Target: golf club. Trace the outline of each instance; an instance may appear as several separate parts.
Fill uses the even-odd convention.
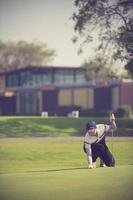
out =
[[[113,139],[114,133],[112,128],[111,131],[111,151],[113,156],[113,150],[114,152],[113,145]],[[113,114],[111,111],[109,119],[112,126],[112,121],[115,120],[114,112]],[[113,159],[113,158],[112,157],[112,159]]]

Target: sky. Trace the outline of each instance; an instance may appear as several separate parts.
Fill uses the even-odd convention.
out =
[[[15,41],[24,40],[30,42],[36,40],[47,43],[48,47],[56,50],[57,55],[54,60],[51,64],[54,66],[79,66],[87,59],[92,56],[92,49],[94,44],[89,44],[82,54],[78,55],[77,53],[80,43],[74,44],[72,43],[72,39],[74,35],[74,22],[70,19],[75,9],[74,0],[0,0],[0,39],[6,41],[11,40]]]

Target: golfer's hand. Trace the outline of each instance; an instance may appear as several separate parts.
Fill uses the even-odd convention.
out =
[[[110,122],[113,129],[116,130],[117,128],[115,121],[115,116],[112,112],[109,117]]]
[[[110,122],[113,123],[111,122],[115,121],[115,117],[114,113],[110,113],[109,118]]]

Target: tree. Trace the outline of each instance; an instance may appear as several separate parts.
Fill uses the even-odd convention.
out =
[[[82,43],[87,43],[92,41],[93,39],[93,34],[97,34],[100,42],[97,48],[98,51],[102,51],[104,55],[105,54],[109,54],[112,58],[113,55],[113,59],[117,59],[126,60],[127,63],[131,61],[127,58],[127,53],[131,51],[133,51],[133,19],[133,1],[131,0],[75,0],[74,2],[77,9],[73,14],[73,19],[75,23],[75,28],[74,26],[75,32],[76,32],[80,35],[79,36],[84,38],[84,42]],[[78,37],[76,35],[73,41],[77,41]]]
[[[48,49],[47,45],[45,43],[41,43],[37,41],[31,42],[22,41],[14,42],[10,41],[6,42],[0,41],[0,68],[3,69],[13,68],[14,69],[19,68],[30,65],[38,65],[40,66],[45,65],[51,61],[54,58],[55,54],[55,50],[51,49]]]
[[[129,73],[131,78],[133,79],[133,59],[130,59],[129,61],[125,66],[126,69]]]
[[[117,73],[115,68],[115,70],[111,68],[108,62],[108,57],[104,57],[103,59],[102,55],[98,54],[92,59],[87,61],[85,61],[81,67],[83,67],[85,70],[89,80],[94,81],[106,81],[112,79],[110,80],[115,79],[120,79],[123,75],[124,77],[124,74],[120,74],[118,70],[117,69]]]

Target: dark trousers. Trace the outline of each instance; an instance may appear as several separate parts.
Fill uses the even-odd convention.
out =
[[[103,160],[103,162],[107,165],[105,166],[114,167],[115,165],[115,160],[113,156],[109,150],[105,142],[105,135],[102,140],[99,142],[95,144],[93,144],[91,145],[92,151],[92,158],[94,163],[98,157],[102,160]]]

